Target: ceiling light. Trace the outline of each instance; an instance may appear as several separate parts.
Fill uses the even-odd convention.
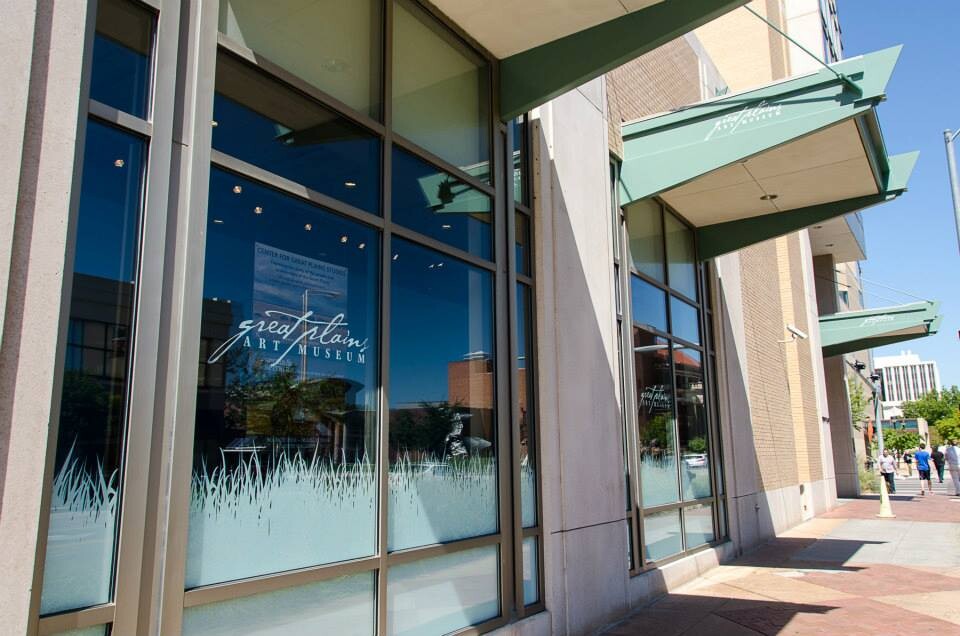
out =
[[[223,220],[214,218],[216,219],[213,219],[213,223],[218,224],[223,224],[224,222]]]
[[[355,188],[357,184],[356,182],[351,180],[348,180],[344,182],[344,186],[347,188]]]
[[[344,244],[348,242],[348,236],[346,235],[342,235],[340,238],[340,242]]]
[[[218,122],[216,120],[212,120],[211,122],[211,126],[215,128],[216,127],[218,126]]]
[[[364,249],[365,247],[365,243],[362,243],[358,244],[358,249]]]
[[[430,264],[428,267],[428,268],[433,269],[435,268],[435,264]]]
[[[833,243],[827,243],[825,246],[829,248],[830,248],[834,247],[835,244]]]
[[[256,206],[254,209],[254,213],[258,215],[262,214],[263,212],[263,208],[260,206]]]
[[[776,194],[765,194],[760,197],[761,200],[766,201],[771,201],[776,199],[780,196]]]
[[[304,229],[307,231],[311,231],[313,227],[312,224],[308,223],[304,225]]]
[[[125,163],[126,162],[122,159],[116,159],[114,162],[114,166],[120,168],[124,167]]]
[[[442,227],[442,229],[447,230],[451,229],[452,226],[449,224],[444,224],[440,227]]]
[[[392,258],[393,262],[394,261],[398,260],[399,256],[399,254],[394,254]]]
[[[238,194],[242,193],[242,187],[239,185],[235,185],[232,189],[232,190],[234,194]]]

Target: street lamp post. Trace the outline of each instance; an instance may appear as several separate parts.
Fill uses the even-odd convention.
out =
[[[955,219],[958,243],[958,249],[960,249],[960,181],[958,181],[957,169],[954,148],[954,139],[960,134],[960,130],[955,132],[948,129],[944,131],[944,138],[946,150],[949,176]]]
[[[878,373],[874,373],[870,378],[873,384],[874,410],[874,419],[876,427],[879,459],[883,456],[884,445],[882,425],[882,409],[881,398],[882,396],[880,383],[881,377]],[[880,486],[881,504],[880,511],[877,516],[883,518],[895,518],[890,502],[885,479],[882,473],[882,461],[881,463]]]

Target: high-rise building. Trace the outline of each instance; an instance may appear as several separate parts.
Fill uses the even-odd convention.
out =
[[[942,389],[938,367],[936,361],[922,361],[918,355],[908,350],[892,356],[875,356],[875,366],[882,378],[882,402],[884,410],[884,417],[899,417],[903,415],[901,407],[904,402],[917,400],[931,392],[939,393]]]

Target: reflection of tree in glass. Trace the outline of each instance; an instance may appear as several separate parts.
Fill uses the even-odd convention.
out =
[[[707,448],[707,442],[705,437],[699,436],[701,437],[695,437],[691,439],[687,442],[686,449],[687,450],[693,453],[702,453],[706,452]]]
[[[658,414],[649,419],[639,430],[639,442],[641,455],[658,459],[667,454],[672,455],[671,450],[673,446],[673,432],[672,419],[666,414]]]
[[[119,387],[111,392],[110,381],[93,377],[79,370],[69,370],[64,373],[60,417],[60,442],[58,446],[57,466],[63,466],[69,453],[78,464],[78,469],[90,462],[108,462],[112,465],[102,466],[109,474],[118,469],[112,463],[112,454],[106,451],[107,447],[114,448],[119,443],[122,432],[122,408],[124,396]]]
[[[440,457],[444,455],[447,437],[452,431],[457,420],[458,411],[461,407],[460,402],[452,405],[445,401],[434,404],[423,402],[419,405],[421,414],[418,418],[409,410],[400,411],[390,425],[390,446],[394,451],[408,453],[413,452],[428,456]]]

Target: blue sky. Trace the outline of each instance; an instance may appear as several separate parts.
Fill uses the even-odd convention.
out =
[[[837,0],[846,58],[898,44],[905,46],[887,91],[888,101],[880,106],[879,116],[889,154],[920,150],[920,158],[909,184],[909,191],[897,200],[864,211],[868,259],[861,265],[864,278],[925,298],[940,300],[944,319],[937,336],[874,350],[874,355],[891,355],[908,348],[927,360],[937,360],[944,386],[960,385],[960,261],[948,180],[942,130],[960,128],[960,84],[956,65],[960,59],[960,27],[955,0]],[[865,300],[869,308],[916,300],[865,281]]]

